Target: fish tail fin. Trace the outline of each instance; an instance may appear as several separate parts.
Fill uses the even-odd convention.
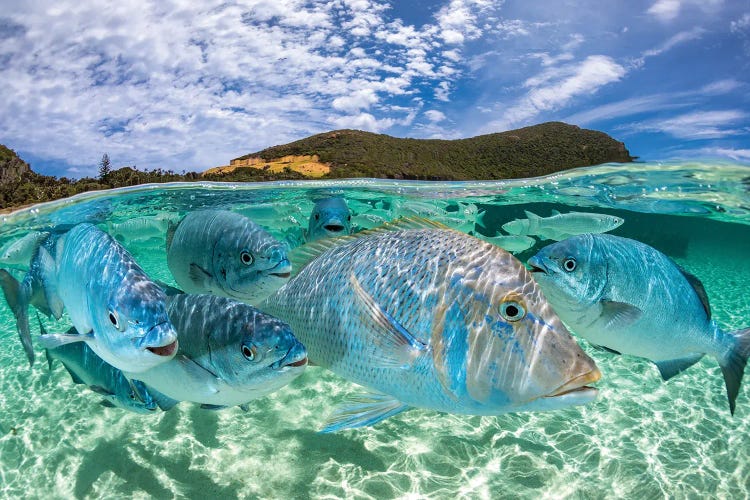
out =
[[[31,365],[33,365],[34,359],[34,352],[31,338],[28,314],[29,298],[29,294],[25,292],[26,288],[21,285],[13,276],[4,269],[0,269],[0,285],[6,300],[16,319],[16,324],[21,342]]]
[[[485,220],[485,216],[486,217],[488,212],[485,210],[478,214],[475,221],[476,223],[477,224],[484,228],[489,229]]]
[[[47,360],[48,368],[49,371],[52,371],[54,358],[51,355],[49,349],[45,349],[45,356]],[[43,323],[42,323],[38,313],[36,314],[39,326],[40,331],[40,335],[45,335],[48,333],[44,327]]]
[[[735,401],[739,391],[746,364],[750,355],[750,328],[744,328],[730,333],[735,338],[736,342],[732,349],[722,362],[720,361],[721,370],[724,377],[731,415],[734,415],[735,405]]]

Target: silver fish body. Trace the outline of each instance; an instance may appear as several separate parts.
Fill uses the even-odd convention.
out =
[[[712,319],[706,293],[698,280],[681,269],[667,256],[650,246],[631,239],[602,234],[583,234],[545,247],[528,261],[536,279],[556,312],[572,330],[592,343],[620,353],[643,357],[656,363],[664,379],[668,379],[695,363],[705,354],[713,355],[722,367],[732,413],[750,346],[750,330],[724,333]]]
[[[411,406],[456,413],[493,415],[508,412],[559,407],[588,402],[594,398],[597,391],[582,386],[599,378],[599,372],[591,359],[581,350],[554,314],[525,267],[506,251],[451,229],[408,229],[373,233],[313,243],[292,252],[320,254],[301,269],[300,273],[262,304],[261,308],[289,323],[308,350],[311,361],[328,368],[347,379],[384,394],[372,395],[337,413],[326,431],[369,425]]]
[[[528,219],[519,219],[503,224],[502,229],[513,235],[532,235],[537,236],[541,239],[548,239],[559,241],[579,234],[590,233],[602,233],[610,231],[622,225],[624,221],[622,218],[606,214],[579,212],[573,212],[563,213],[553,210],[553,216],[543,218],[529,211],[524,211]]]
[[[28,269],[32,257],[38,247],[51,233],[44,231],[32,231],[22,237],[11,242],[4,247],[0,253],[0,264],[10,266]]]
[[[351,213],[344,199],[340,197],[332,197],[319,200],[314,205],[309,221],[307,233],[307,241],[313,241],[321,238],[343,236],[351,233]]]
[[[189,213],[167,235],[167,264],[179,287],[189,293],[210,293],[253,303],[261,300],[277,289],[289,279],[291,267],[286,254],[286,246],[248,218],[234,212],[223,210],[202,210]]]
[[[94,391],[103,396],[107,406],[113,406],[137,413],[146,414],[155,412],[159,408],[143,384],[133,384],[125,377],[121,371],[106,363],[100,358],[83,342],[76,342],[45,350],[50,369],[54,360],[60,361],[76,383],[85,384]]]
[[[242,405],[279,389],[301,374],[307,364],[307,354],[305,348],[295,337],[287,324],[246,304],[228,298],[210,295],[179,294],[168,297],[168,314],[178,333],[180,349],[174,359],[149,371],[126,375],[145,384],[175,402],[188,401],[214,407],[222,407]]]
[[[66,343],[84,341],[102,359],[118,369],[136,372],[146,370],[171,359],[177,348],[177,336],[167,316],[164,292],[151,281],[126,250],[110,236],[91,224],[79,224],[55,239],[50,238],[37,249],[29,272],[20,285],[5,271],[0,272],[0,281],[7,301],[16,316],[20,336],[31,362],[33,358],[28,321],[28,305],[33,304],[45,313],[59,319],[65,309],[78,334],[56,334],[42,335],[39,340],[45,348],[53,348]]]

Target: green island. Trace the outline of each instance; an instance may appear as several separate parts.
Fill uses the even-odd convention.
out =
[[[131,167],[111,168],[106,154],[100,165],[98,178],[69,179],[38,174],[11,149],[0,145],[0,209],[8,209],[70,196],[86,191],[162,182],[189,181],[248,182],[261,181],[368,177],[377,178],[427,180],[490,180],[540,176],[572,168],[612,162],[630,162],[634,160],[624,144],[603,133],[559,122],[549,122],[515,130],[455,140],[396,138],[386,135],[354,130],[339,130],[327,132],[289,143],[272,147],[234,159],[228,165],[211,168],[203,172],[178,173],[163,169],[141,170]]]

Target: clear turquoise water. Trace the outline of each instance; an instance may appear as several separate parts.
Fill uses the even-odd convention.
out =
[[[50,372],[42,360],[29,369],[8,307],[0,299],[0,497],[113,497],[368,498],[578,498],[747,497],[750,493],[750,380],[741,388],[735,417],[730,417],[718,364],[708,358],[664,384],[654,366],[642,360],[602,353],[581,342],[603,370],[600,398],[590,405],[553,412],[468,418],[418,409],[403,413],[371,428],[323,435],[317,432],[334,404],[359,388],[316,366],[287,387],[255,403],[247,414],[236,408],[212,413],[184,403],[169,412],[145,416],[99,406],[97,394],[73,383],[59,364]],[[704,281],[716,320],[728,330],[750,325],[750,167],[728,164],[664,164],[607,165],[541,178],[501,182],[435,183],[370,180],[261,184],[168,184],[89,194],[0,216],[0,245],[33,229],[89,221],[106,228],[134,217],[181,214],[202,207],[221,207],[253,215],[279,237],[294,235],[306,222],[315,197],[328,192],[345,196],[356,214],[369,210],[386,211],[394,200],[421,207],[426,203],[460,217],[457,202],[478,205],[488,229],[473,230],[490,234],[506,221],[523,216],[524,208],[547,217],[551,209],[605,212],[622,216],[626,221],[614,234],[635,238],[659,248]],[[123,241],[151,277],[169,281],[162,240]],[[524,261],[546,242],[518,255]]]

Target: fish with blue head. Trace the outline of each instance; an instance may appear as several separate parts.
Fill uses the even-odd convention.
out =
[[[35,252],[28,272],[21,284],[5,270],[0,270],[0,282],[7,302],[16,317],[19,334],[30,361],[34,359],[28,319],[28,306],[32,304],[45,314],[60,318],[66,310],[77,333],[43,334],[38,340],[47,349],[74,342],[84,342],[102,359],[118,369],[137,372],[146,370],[171,359],[177,350],[177,336],[167,316],[165,303],[166,295],[143,271],[128,252],[110,236],[91,224],[85,223],[74,226],[62,234],[51,236]]]
[[[55,360],[60,361],[76,384],[84,384],[104,398],[101,403],[105,406],[116,407],[137,413],[144,414],[153,413],[159,408],[143,383],[132,383],[124,376],[123,372],[105,362],[98,356],[84,342],[76,342],[45,350],[50,371]],[[43,324],[39,321],[40,331],[45,332]]]
[[[320,240],[295,249],[290,254],[298,274],[259,307],[287,322],[308,350],[310,361],[367,388],[367,393],[338,408],[327,423],[324,432],[371,425],[413,406],[460,414],[495,415],[510,412],[554,409],[591,402],[598,392],[587,385],[601,376],[594,362],[579,347],[547,303],[541,291],[523,265],[508,252],[476,238],[429,221],[408,219],[346,237]]]
[[[750,328],[726,333],[712,319],[707,295],[699,280],[682,269],[666,255],[652,247],[636,240],[605,234],[583,234],[545,247],[528,261],[531,271],[558,315],[573,331],[593,344],[614,352],[647,358],[656,364],[665,381],[686,369],[708,354],[719,362],[724,377],[729,404],[732,415],[750,349]]]
[[[126,375],[145,384],[162,409],[167,410],[182,400],[200,404],[205,408],[214,409],[242,405],[279,389],[301,375],[307,364],[307,352],[286,323],[260,311],[252,306],[229,298],[203,294],[178,294],[169,295],[167,300],[169,316],[179,336],[179,351],[173,360],[148,371]]]
[[[178,286],[187,293],[209,293],[256,304],[284,284],[290,276],[291,266],[287,256],[287,246],[280,242],[251,220],[239,214],[224,210],[199,210],[188,214],[176,225],[171,225],[167,235],[167,264]]]
[[[345,200],[340,197],[329,197],[317,201],[314,206],[310,218],[306,237],[307,241],[314,241],[321,238],[334,237],[348,235],[351,233],[351,213]]]

